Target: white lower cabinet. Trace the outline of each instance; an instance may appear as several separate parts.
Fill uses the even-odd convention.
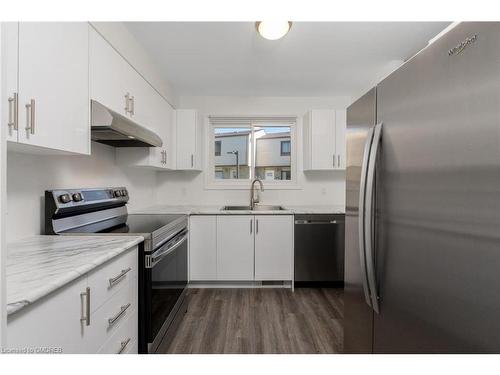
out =
[[[255,224],[256,228],[255,235],[255,280],[293,280],[293,216],[283,215],[259,215],[255,217]]]
[[[190,219],[190,281],[240,281],[293,280],[293,215],[192,215]]]
[[[136,246],[94,270],[45,297],[41,300],[8,317],[7,326],[7,347],[11,349],[31,348],[36,351],[59,347],[63,353],[137,353],[137,331],[138,327],[137,310],[138,297],[137,278],[137,246]]]
[[[217,280],[232,281],[254,280],[254,219],[253,215],[222,215],[217,217]]]
[[[87,285],[86,276],[77,280],[58,290],[32,306],[25,307],[20,311],[8,317],[7,334],[7,348],[16,350],[29,349],[55,348],[63,353],[86,353],[86,339],[89,333],[85,323],[80,321],[86,301],[80,294],[85,292]]]
[[[189,256],[190,281],[210,281],[217,280],[217,216],[190,216]]]

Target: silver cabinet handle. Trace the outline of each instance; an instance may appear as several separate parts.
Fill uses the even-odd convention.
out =
[[[125,108],[124,106],[125,113],[129,113],[130,111],[130,107],[129,109],[130,103],[130,94],[128,92],[124,95],[125,99]]]
[[[80,319],[81,322],[85,322],[85,325],[88,326],[90,325],[90,300],[91,296],[90,289],[91,288],[87,287],[85,292],[80,293],[80,297],[83,299],[84,296],[85,298],[85,313],[84,315],[82,311],[82,315]]]
[[[193,169],[194,165],[194,156],[195,155],[191,154],[191,166]]]
[[[122,305],[119,312],[113,317],[108,319],[108,323],[110,327],[114,325],[124,314],[126,311],[131,305],[129,302],[128,304],[124,305]]]
[[[363,156],[360,184],[359,199],[358,228],[359,244],[360,262],[362,273],[361,278],[362,278],[365,300],[368,306],[372,307],[367,275],[366,268],[366,260],[365,243],[366,245],[365,236],[365,209],[366,187],[366,180],[370,150],[373,138],[374,129],[370,128],[368,132],[365,144]]]
[[[130,270],[131,272],[131,267],[129,267],[126,269],[121,270],[120,274],[114,277],[109,279],[109,286],[112,287],[121,281],[126,275]]]
[[[120,344],[120,348],[117,353],[118,354],[122,354],[125,349],[131,340],[131,338],[127,338],[127,339],[121,342]]]
[[[379,313],[379,305],[377,287],[375,265],[375,248],[373,231],[374,227],[374,205],[375,183],[376,164],[382,132],[382,124],[377,124],[374,128],[373,138],[368,161],[368,165],[366,177],[366,188],[364,224],[364,229],[365,233],[364,237],[365,241],[365,245],[366,269],[368,284],[370,292],[373,310],[377,313]]]
[[[258,234],[259,230],[259,221],[260,220],[256,219],[256,234]]]
[[[18,130],[18,94],[14,92],[13,96],[8,98],[9,106],[8,123],[8,127],[11,129]]]
[[[332,164],[335,169],[335,154],[333,154],[333,159]]]
[[[250,234],[252,234],[253,230],[253,219],[250,219]]]
[[[165,157],[164,150],[162,150],[161,153],[162,157],[161,162],[163,164],[166,162],[164,161]]]
[[[25,105],[27,112],[26,122],[26,126],[25,130],[29,131],[30,134],[35,134],[35,100],[31,99],[29,104]]]
[[[164,150],[164,164],[167,164],[167,152],[168,151]]]
[[[130,109],[130,114],[133,115],[135,114],[135,97],[133,96],[131,96],[130,99],[131,104]]]
[[[340,159],[340,154],[338,154],[337,157],[337,161],[338,161],[337,165],[340,169],[341,166]]]

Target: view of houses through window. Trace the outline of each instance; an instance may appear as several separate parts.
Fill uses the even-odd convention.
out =
[[[290,126],[251,126],[247,127],[214,127],[214,166],[216,179],[250,179],[255,176],[263,180],[291,180],[291,131]]]

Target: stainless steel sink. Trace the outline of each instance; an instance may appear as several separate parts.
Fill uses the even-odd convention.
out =
[[[285,210],[285,208],[281,206],[277,205],[255,205],[253,210],[256,211],[278,211]]]
[[[225,206],[220,210],[225,211],[241,211],[239,210],[250,211],[251,209],[251,207],[249,206]]]
[[[253,211],[276,211],[285,210],[285,208],[281,206],[275,205],[255,205]],[[225,206],[220,210],[225,211],[252,211],[251,207],[249,206]]]

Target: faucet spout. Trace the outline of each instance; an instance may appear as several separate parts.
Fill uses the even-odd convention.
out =
[[[250,191],[250,206],[252,210],[253,210],[255,206],[256,205],[254,204],[259,202],[258,198],[256,201],[254,194],[255,183],[257,182],[259,183],[261,192],[265,191],[264,190],[264,187],[262,182],[259,178],[255,178],[252,182],[251,184]]]

